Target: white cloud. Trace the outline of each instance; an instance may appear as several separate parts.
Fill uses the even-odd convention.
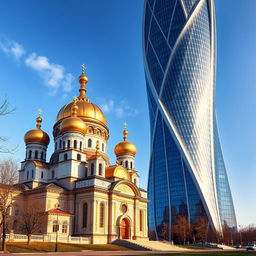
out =
[[[46,56],[39,56],[37,53],[27,54],[23,46],[17,42],[7,38],[1,39],[0,37],[0,51],[4,52],[7,55],[13,56],[17,60],[21,60],[29,67],[33,70],[37,72],[39,76],[43,79],[43,83],[51,89],[49,94],[54,97],[60,87],[66,93],[72,90],[72,83],[74,79],[73,74],[65,72],[65,68],[61,65],[50,62]]]
[[[71,90],[72,88],[72,83],[74,79],[73,75],[70,73],[65,74],[65,70],[63,66],[58,64],[52,63],[50,63],[49,59],[45,56],[39,56],[35,53],[31,53],[25,60],[25,64],[37,72],[40,77],[42,77],[44,84],[55,90],[62,86],[64,91],[67,92]]]
[[[132,116],[134,116],[138,114],[138,110],[135,109],[130,106],[127,100],[122,100],[117,102],[119,103],[115,103],[113,99],[105,99],[102,98],[98,99],[100,103],[100,106],[103,112],[106,113],[114,114],[117,118],[122,118]]]
[[[2,39],[0,42],[0,50],[2,50],[5,54],[10,55],[11,55],[17,60],[18,60],[25,54],[25,50],[22,45],[18,43],[15,41],[7,39]]]

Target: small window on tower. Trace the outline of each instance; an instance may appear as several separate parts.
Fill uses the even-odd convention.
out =
[[[64,160],[66,161],[68,158],[68,156],[66,152],[64,155]]]
[[[128,168],[128,161],[126,159],[125,163],[125,167]]]
[[[81,155],[79,154],[77,154],[77,160],[81,161]]]
[[[65,149],[66,145],[65,146],[65,141],[63,141],[63,151]]]
[[[68,140],[68,144],[67,147],[70,148],[70,140]]]
[[[80,149],[82,152],[82,141],[80,141]]]
[[[59,144],[59,149],[61,149],[62,141],[60,139]]]
[[[32,155],[32,151],[30,149],[28,158],[31,159]]]
[[[77,140],[74,140],[74,147],[76,150],[77,146]]]
[[[130,167],[132,170],[133,166],[133,163],[131,161],[130,163]]]
[[[41,160],[45,159],[44,158],[44,154],[45,153],[41,152]]]
[[[91,163],[91,175],[94,175],[94,163]]]
[[[41,172],[41,179],[45,178],[44,177],[44,172]]]
[[[36,149],[35,154],[35,159],[38,159],[38,151]]]
[[[29,179],[29,171],[27,171],[27,179]]]
[[[102,173],[102,164],[100,162],[99,167],[99,174],[101,177]]]
[[[34,171],[33,169],[31,173],[32,179],[34,179]]]
[[[51,178],[54,179],[55,175],[55,171],[53,169],[51,173]]]
[[[104,143],[102,143],[102,152],[104,152]]]
[[[92,146],[92,140],[90,138],[88,141],[88,147],[91,148]]]

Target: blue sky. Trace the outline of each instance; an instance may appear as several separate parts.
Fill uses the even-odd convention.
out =
[[[123,0],[45,1],[19,0],[11,1],[1,1],[0,12],[0,99],[7,95],[12,106],[17,107],[14,114],[1,118],[0,134],[6,136],[9,140],[6,146],[18,148],[14,157],[19,161],[24,160],[24,150],[23,135],[28,130],[34,128],[38,107],[43,109],[43,129],[51,136],[53,126],[58,110],[78,93],[79,85],[76,80],[81,71],[81,64],[86,63],[89,81],[87,94],[90,100],[104,109],[110,131],[108,150],[112,163],[116,161],[113,151],[114,147],[122,138],[123,121],[128,122],[129,140],[136,144],[138,151],[136,158],[136,168],[140,173],[142,186],[146,188],[149,157],[149,126],[142,51],[142,26],[143,0]],[[255,19],[256,0],[251,0],[226,0],[215,0],[218,38],[217,85],[216,103],[221,139],[239,225],[256,223],[256,205],[254,201],[256,193],[256,147],[256,115],[254,115],[256,107],[255,95],[256,75],[256,46]],[[48,150],[48,158],[53,150],[52,142]],[[8,157],[8,155],[0,155],[1,159]]]

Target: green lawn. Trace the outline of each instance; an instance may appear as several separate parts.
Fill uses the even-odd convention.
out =
[[[28,247],[25,242],[9,242],[11,243],[7,243],[7,250],[12,253],[23,253],[44,252],[54,252],[55,248],[55,243],[45,242],[32,242]],[[99,245],[95,245],[73,244],[69,244],[59,243],[58,251],[63,252],[78,252],[84,250],[106,251],[124,250],[128,250],[128,249],[120,246],[109,244]]]
[[[250,256],[256,256],[256,252],[254,252],[250,251],[250,252],[245,251],[241,251],[227,252],[223,251],[217,252],[217,251],[215,252],[194,252],[182,253],[164,254],[159,254],[149,255],[152,256],[168,256],[166,255],[173,256],[191,256],[189,255],[196,256],[205,256],[203,255],[212,256]]]

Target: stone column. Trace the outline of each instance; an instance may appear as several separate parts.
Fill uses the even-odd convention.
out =
[[[134,222],[133,229],[133,234],[132,239],[135,240],[137,239],[137,226],[136,228],[137,224],[137,202],[135,197],[134,202],[134,206],[133,210],[134,208],[133,215],[134,215],[133,222]]]
[[[95,232],[99,231],[98,230],[99,223],[98,222],[99,218],[99,214],[98,209],[99,208],[98,205],[98,200],[96,200],[95,203],[95,210],[94,219],[95,221],[94,222]]]
[[[108,233],[108,243],[111,243],[112,239],[113,225],[112,209],[113,205],[112,198],[112,194],[113,193],[109,194],[108,199],[108,221],[107,219],[108,225],[108,229],[107,227]]]
[[[89,224],[88,222],[89,226],[89,232],[93,233],[94,229],[93,231],[94,216],[94,201],[92,200],[90,200],[89,213],[90,217],[89,215]]]

